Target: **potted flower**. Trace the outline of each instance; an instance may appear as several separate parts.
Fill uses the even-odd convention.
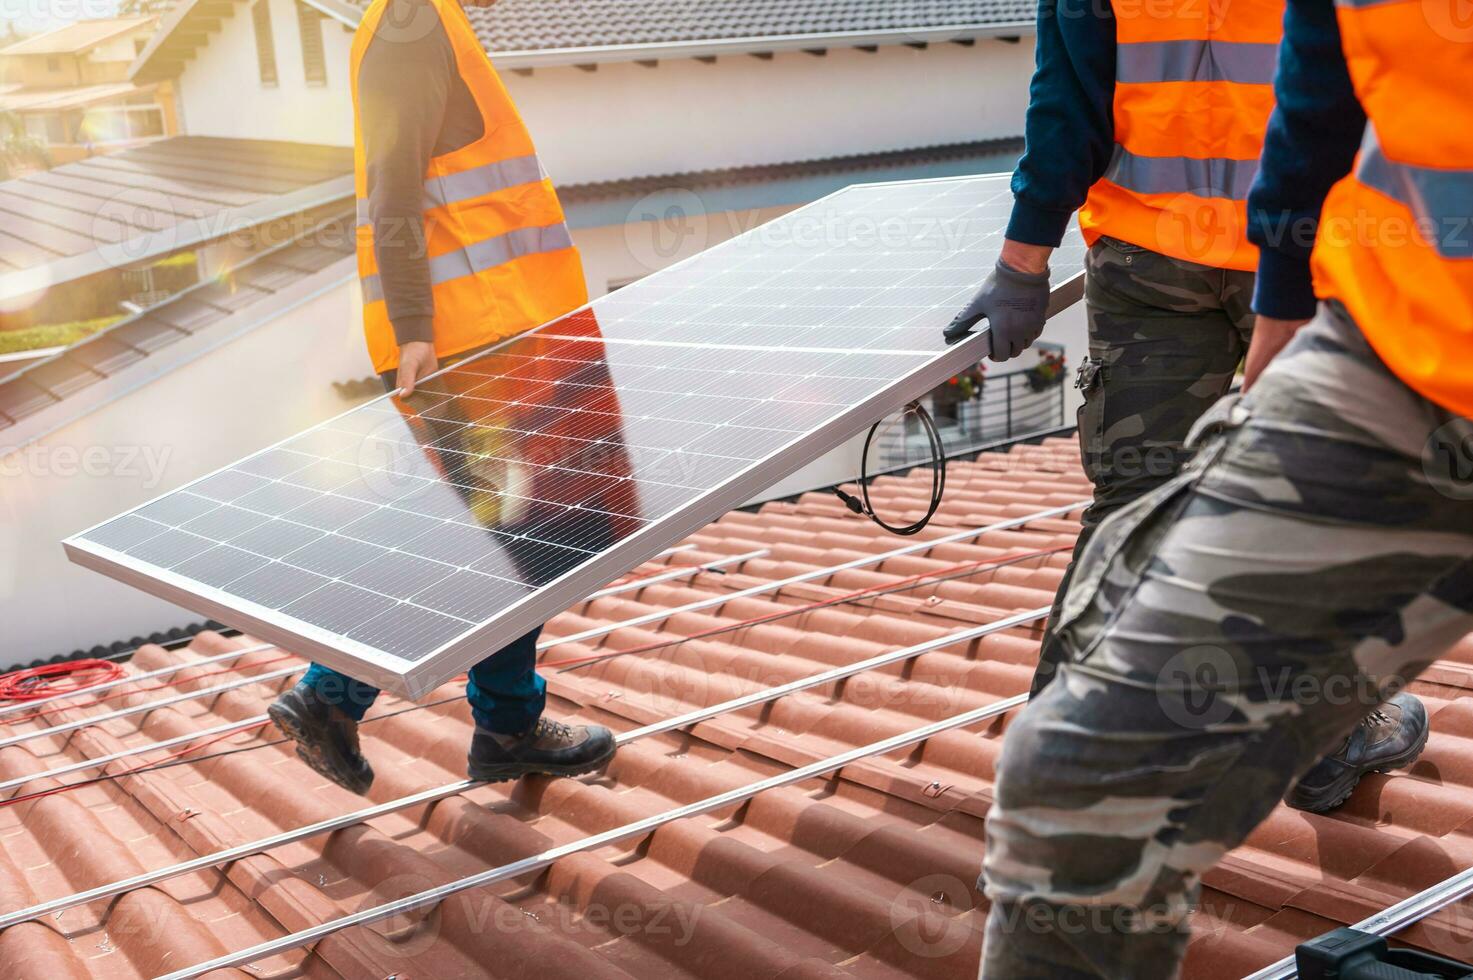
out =
[[[1061,383],[1066,373],[1065,353],[1061,350],[1047,350],[1040,353],[1037,364],[1025,372],[1030,388],[1036,392],[1044,391]]]
[[[984,388],[986,367],[984,363],[979,363],[952,378],[949,383],[956,388],[957,402],[957,420],[960,427],[965,430],[975,429],[980,425],[981,405],[981,396]]]

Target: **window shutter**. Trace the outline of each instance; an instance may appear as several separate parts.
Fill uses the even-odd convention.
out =
[[[257,52],[260,80],[263,85],[277,85],[278,76],[269,4],[270,0],[256,0],[252,10],[252,15]]]
[[[304,76],[308,84],[324,85],[327,79],[324,49],[321,26],[322,14],[299,0],[296,5],[303,60]]]

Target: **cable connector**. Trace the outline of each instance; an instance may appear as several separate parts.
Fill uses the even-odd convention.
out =
[[[835,495],[838,496],[848,509],[854,514],[864,516],[865,510],[862,501],[857,497],[845,491],[836,485],[835,487],[830,488]]]
[[[858,497],[837,486],[829,488],[854,515],[866,517],[882,528],[897,535],[906,536],[918,533],[926,527],[939,508],[945,488],[946,458],[944,443],[930,413],[918,402],[910,402],[905,410],[916,413],[928,438],[935,467],[933,472],[932,489],[928,510],[920,519],[906,526],[890,525],[878,515],[869,498],[870,475],[866,466],[871,445],[882,422],[874,423],[866,436],[861,453],[860,470],[857,483],[860,493]]]

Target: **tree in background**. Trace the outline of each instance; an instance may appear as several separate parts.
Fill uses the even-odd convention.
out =
[[[51,163],[45,144],[40,140],[26,132],[22,118],[14,112],[0,111],[0,180],[8,179],[22,171],[35,168],[48,169]]]

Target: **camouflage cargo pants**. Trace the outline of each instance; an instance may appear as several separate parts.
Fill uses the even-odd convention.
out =
[[[1193,436],[1199,452],[1181,474],[1104,522],[1083,555],[1062,612],[1058,637],[1066,658],[1056,679],[1014,720],[1007,733],[988,822],[984,884],[991,901],[981,975],[995,980],[1165,978],[1176,975],[1201,875],[1266,817],[1295,779],[1344,737],[1383,696],[1405,684],[1473,625],[1473,420],[1454,416],[1417,395],[1388,372],[1343,313],[1325,306],[1245,397],[1228,396],[1211,409]]]
[[[1082,463],[1095,488],[1093,502],[1084,512],[1074,554],[1075,562],[1104,518],[1174,477],[1190,455],[1183,446],[1189,431],[1206,410],[1228,390],[1251,336],[1253,273],[1218,269],[1172,258],[1104,236],[1088,252],[1085,288],[1090,354],[1076,377],[1085,399],[1078,416]],[[1034,695],[1047,683],[1062,652],[1056,642],[1046,642],[1033,683]],[[1049,627],[1058,620],[1058,606],[1070,583],[1074,565],[1072,561],[1060,588]]]

